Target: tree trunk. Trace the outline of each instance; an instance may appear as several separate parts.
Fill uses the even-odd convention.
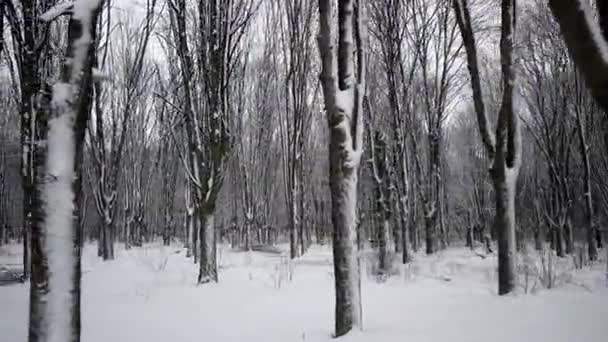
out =
[[[571,224],[568,220],[564,226],[563,229],[564,229],[565,245],[565,250],[566,254],[571,255],[574,251],[574,239],[573,232]]]
[[[195,231],[194,222],[195,218],[193,214],[193,211],[188,208],[187,207],[186,214],[185,222],[186,224],[186,235],[187,233],[186,240],[186,257],[191,257],[195,243],[194,242],[194,229]]]
[[[31,233],[31,264],[27,267],[31,266],[30,291],[29,324],[29,342],[46,342],[45,330],[47,329],[45,325],[47,305],[46,295],[49,291],[48,285],[49,279],[49,268],[45,248],[45,234],[44,225],[43,204],[41,198],[40,191],[44,184],[40,178],[40,185],[34,188],[37,195],[30,197],[36,199],[28,204],[37,209],[30,212],[33,214],[29,219],[31,229],[26,230]],[[44,175],[44,168],[41,162],[36,172],[40,175]]]
[[[193,257],[193,259],[195,264],[199,263],[200,249],[200,231],[201,223],[200,218],[195,215],[194,214],[192,219],[193,231],[192,247],[194,259]]]
[[[299,207],[299,212],[300,218],[299,216],[298,235],[298,243],[300,248],[299,253],[300,257],[304,255],[307,249],[305,235],[305,229],[306,229],[305,225],[304,202],[304,196],[302,176],[302,162],[300,159],[298,162],[299,166],[298,169],[299,177],[298,188],[299,186],[298,193],[298,198],[297,202]]]
[[[43,202],[33,202],[34,209],[44,209],[44,216],[36,215],[32,217],[32,271],[30,293],[29,342],[61,341],[70,342],[80,342],[81,323],[80,314],[81,251],[80,209],[82,149],[91,101],[91,70],[94,53],[95,29],[98,15],[101,4],[101,0],[92,4],[80,2],[74,3],[74,12],[79,14],[77,18],[71,17],[68,27],[68,44],[66,58],[72,62],[63,65],[59,82],[54,89],[52,115],[47,145],[48,151],[44,173],[40,169],[38,174],[47,176],[39,181],[44,185]]]
[[[565,255],[564,243],[563,228],[558,226],[554,226],[552,230],[554,235],[553,236],[553,242],[557,257],[564,257]]]
[[[590,164],[589,147],[587,143],[585,127],[580,111],[576,110],[577,128],[580,152],[583,160],[583,185],[585,201],[585,220],[587,244],[589,260],[594,261],[598,259],[598,254],[596,241],[594,241],[594,232],[596,228],[594,222],[594,215],[592,194],[591,173]]]
[[[426,254],[429,255],[434,253],[436,249],[435,244],[436,212],[437,211],[433,208],[425,212],[425,240]]]
[[[405,264],[411,261],[410,241],[409,236],[410,235],[408,227],[409,224],[407,208],[407,198],[400,198],[399,204],[401,207],[401,239],[402,263]]]
[[[518,170],[509,170],[503,167],[502,170],[492,169],[492,176],[495,192],[496,209],[495,226],[497,234],[498,250],[498,291],[499,295],[510,293],[514,290],[516,285],[515,270],[516,241],[515,240],[515,185]]]
[[[290,258],[294,259],[298,257],[298,242],[297,238],[299,222],[298,217],[298,208],[297,203],[295,199],[297,196],[297,192],[295,184],[291,191],[292,196],[291,205],[291,212],[290,235]],[[292,181],[296,182],[296,178],[293,178]]]
[[[535,250],[538,251],[542,251],[542,237],[541,230],[540,226],[537,226],[534,231],[534,236]]]
[[[200,242],[200,260],[199,267],[198,284],[203,284],[211,282],[217,282],[218,280],[216,258],[215,233],[214,220],[214,214],[210,212],[206,212],[203,210],[200,216],[199,238]]]
[[[389,251],[389,243],[390,239],[389,228],[390,224],[388,218],[382,218],[380,224],[380,229],[378,230],[379,264],[379,272],[385,275],[388,271],[390,266]]]
[[[333,237],[334,272],[336,291],[336,336],[341,336],[351,330],[353,325],[359,325],[360,315],[358,307],[358,299],[360,295],[357,291],[357,286],[359,271],[357,267],[356,244],[356,215],[357,177],[356,170],[340,170],[340,166],[343,162],[341,147],[344,141],[335,138],[335,134],[332,134],[330,152],[330,186],[332,194],[332,223],[334,228]]]
[[[515,0],[501,0],[501,28],[500,51],[503,94],[495,134],[490,129],[490,122],[486,115],[480,79],[475,39],[467,0],[454,0],[452,4],[456,15],[456,20],[462,36],[467,57],[467,64],[469,71],[478,126],[482,141],[493,163],[490,173],[494,185],[496,210],[494,226],[497,234],[498,246],[498,291],[499,295],[510,293],[515,289],[516,282],[515,265],[515,196],[517,180],[521,163],[521,136],[518,117],[514,112],[514,89],[515,85],[514,60],[513,56],[514,44],[513,40],[516,22]]]
[[[102,256],[103,260],[114,260],[114,238],[113,227],[112,223],[102,219],[101,232],[102,241],[101,239]]]
[[[329,178],[332,208],[334,276],[335,284],[335,337],[343,336],[351,331],[353,326],[361,326],[362,318],[360,295],[360,277],[359,262],[356,249],[357,243],[357,198],[358,172],[362,151],[363,130],[362,113],[362,100],[365,87],[365,63],[362,15],[365,6],[354,6],[354,0],[340,0],[338,8],[338,45],[337,54],[334,45],[332,31],[332,0],[319,0],[319,36],[318,40],[322,67],[320,76],[328,122],[330,136],[329,143]]]

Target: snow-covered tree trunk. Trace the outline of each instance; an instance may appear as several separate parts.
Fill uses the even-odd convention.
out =
[[[498,246],[498,291],[499,295],[507,294],[515,290],[516,281],[515,264],[516,251],[515,240],[515,190],[521,162],[521,141],[518,116],[514,112],[514,105],[513,101],[515,82],[513,51],[514,44],[513,39],[516,21],[516,0],[502,0],[501,7],[501,34],[500,47],[503,95],[495,135],[490,129],[490,124],[485,111],[481,86],[475,41],[467,0],[453,0],[453,5],[467,56],[467,64],[471,80],[475,110],[479,129],[482,140],[490,158],[493,162],[490,172],[495,191],[496,216],[494,224],[497,232]]]
[[[362,151],[363,129],[362,100],[365,89],[363,31],[362,13],[364,8],[356,0],[338,0],[338,47],[336,52],[333,33],[332,6],[333,0],[319,0],[319,48],[322,65],[321,80],[330,135],[329,157],[330,171],[329,178],[332,208],[334,273],[336,301],[335,334],[339,336],[345,335],[355,326],[361,326],[362,318],[360,303],[360,274],[357,249],[357,196],[358,172]]]
[[[67,63],[63,66],[59,82],[53,86],[53,90],[46,159],[42,194],[44,215],[40,228],[32,231],[33,242],[42,248],[36,250],[36,257],[32,259],[32,275],[30,289],[30,313],[29,342],[72,342],[80,340],[80,277],[81,235],[78,224],[78,210],[80,191],[80,164],[82,157],[82,145],[90,108],[91,74],[96,22],[102,0],[80,0],[74,2],[71,8],[53,8],[40,18],[48,22],[69,9],[71,16],[68,31]]]
[[[195,239],[195,208],[192,197],[192,189],[190,183],[190,181],[186,179],[186,183],[184,187],[185,195],[185,224],[186,236],[185,247],[187,251],[186,253],[186,257],[191,257],[196,246]]]
[[[589,151],[590,147],[587,141],[587,131],[581,111],[577,108],[575,111],[576,115],[577,130],[579,141],[579,146],[580,152],[583,162],[583,193],[585,200],[585,219],[588,256],[590,261],[595,261],[598,257],[597,245],[595,237],[595,225],[593,204],[592,191],[591,166],[590,155]]]
[[[375,182],[376,200],[375,207],[376,215],[379,226],[377,230],[378,258],[378,268],[380,273],[386,274],[390,266],[389,250],[390,236],[390,203],[389,192],[390,190],[388,185],[390,181],[388,172],[387,147],[386,137],[383,132],[378,131],[372,137],[372,129],[368,127],[370,145],[372,174]]]

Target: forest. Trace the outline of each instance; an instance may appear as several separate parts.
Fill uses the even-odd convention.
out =
[[[597,0],[0,0],[0,341],[58,342],[157,341],[327,341],[337,338],[347,341],[605,341],[608,337],[608,93],[608,1]]]

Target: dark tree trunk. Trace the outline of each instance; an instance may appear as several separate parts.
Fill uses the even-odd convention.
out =
[[[200,232],[201,222],[199,217],[195,215],[193,217],[193,235],[192,246],[194,258],[193,259],[195,264],[199,262],[200,252]]]
[[[515,273],[515,249],[516,245],[515,236],[515,183],[516,177],[510,177],[505,173],[509,170],[503,168],[502,170],[498,169],[492,170],[492,176],[495,190],[496,210],[495,225],[497,234],[498,252],[498,274],[499,278],[498,291],[500,295],[512,292],[515,288],[516,284]]]
[[[425,212],[425,219],[424,217],[425,225],[425,242],[426,254],[432,254],[436,251],[435,243],[436,213],[436,211]]]
[[[537,226],[534,231],[534,236],[535,250],[537,251],[541,251],[542,249],[542,238],[541,227],[539,226]]]
[[[570,255],[573,254],[574,250],[574,239],[573,232],[571,224],[568,219],[568,221],[564,226],[565,246],[565,250],[566,254]]]

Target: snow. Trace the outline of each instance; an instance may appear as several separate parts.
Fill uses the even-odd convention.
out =
[[[83,341],[92,342],[122,341],[175,342],[205,341],[226,342],[256,341],[273,342],[298,341],[326,342],[333,341],[334,296],[330,247],[313,246],[306,255],[294,262],[278,254],[255,252],[234,252],[223,246],[218,251],[220,283],[196,286],[197,268],[181,248],[153,245],[127,251],[118,248],[117,260],[104,262],[97,258],[95,245],[84,248],[83,263]],[[430,257],[415,253],[415,262],[384,282],[379,282],[365,270],[362,285],[364,320],[363,332],[355,331],[340,340],[351,342],[375,341],[382,342],[404,341],[429,342],[459,341],[474,342],[550,341],[555,342],[604,342],[608,333],[608,290],[604,281],[604,263],[579,271],[568,270],[569,259],[564,259],[558,268],[562,274],[569,274],[559,288],[503,297],[496,296],[496,259],[492,255],[484,259],[464,248],[453,248]],[[28,284],[0,287],[0,341],[24,341],[27,335]],[[4,262],[4,254],[0,248],[0,264]],[[279,246],[286,251],[288,246]]]
[[[73,118],[69,115],[61,115],[50,120],[48,138],[47,181],[44,187],[43,197],[46,207],[44,224],[46,241],[45,245],[49,269],[49,292],[46,296],[47,303],[46,307],[47,311],[45,317],[49,319],[48,326],[48,341],[53,342],[67,341],[66,336],[70,336],[71,317],[69,310],[71,303],[71,292],[73,288],[73,257],[72,253],[73,231],[73,207],[74,197],[72,189],[72,182],[74,178],[74,172],[75,144],[73,132]]]
[[[58,17],[62,15],[69,14],[72,10],[74,6],[74,1],[66,1],[59,3],[52,7],[40,16],[40,20],[45,22],[49,22],[54,20]]]
[[[109,75],[105,73],[101,70],[97,68],[93,68],[92,71],[92,76],[94,81],[106,81],[111,79]]]
[[[588,1],[586,0],[578,0],[579,9],[582,13],[590,30],[593,40],[598,49],[604,63],[604,64],[608,65],[608,44],[602,35],[601,30],[594,17],[592,10]]]
[[[74,229],[73,206],[74,198],[72,183],[75,177],[74,171],[76,150],[73,124],[77,116],[70,104],[78,93],[73,87],[80,84],[79,80],[82,74],[91,41],[91,34],[86,28],[74,43],[71,74],[67,82],[59,82],[54,85],[52,103],[54,116],[49,121],[48,146],[45,181],[43,192],[43,197],[45,208],[43,244],[49,268],[48,291],[40,301],[46,301],[44,319],[44,330],[39,332],[47,342],[64,342],[70,340],[72,316],[70,312],[74,272],[74,258],[73,251]],[[73,3],[73,18],[81,21],[83,27],[89,28],[93,11],[99,4],[101,0],[80,0]],[[66,10],[66,3],[62,3],[49,12],[43,16],[48,19],[62,9]]]

